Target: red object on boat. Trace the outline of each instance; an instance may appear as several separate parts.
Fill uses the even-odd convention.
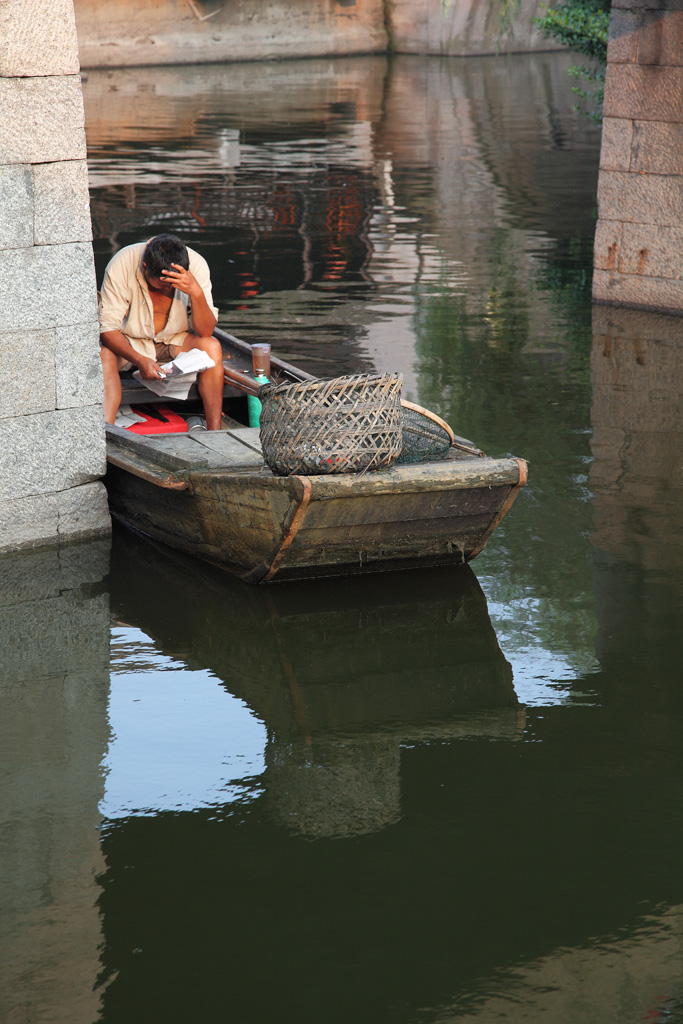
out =
[[[126,429],[130,432],[138,434],[152,434],[186,432],[188,428],[186,420],[168,407],[158,405],[154,406],[131,407],[136,414],[145,417],[145,422],[133,424]]]

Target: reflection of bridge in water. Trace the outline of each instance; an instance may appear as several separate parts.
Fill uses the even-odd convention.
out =
[[[429,406],[424,374],[416,362],[416,338],[440,295],[452,295],[458,308],[508,335],[500,305],[503,295],[515,295],[517,322],[526,322],[530,356],[561,365],[567,350],[556,330],[555,294],[543,284],[546,270],[569,259],[577,242],[588,251],[594,226],[592,209],[599,147],[599,129],[573,111],[567,80],[568,54],[540,54],[502,60],[477,58],[462,62],[375,58],[219,67],[132,69],[91,73],[84,87],[96,260],[99,276],[115,248],[166,229],[180,234],[209,259],[220,326],[250,341],[269,341],[291,361],[317,375],[391,369],[404,374],[406,396]],[[570,184],[565,173],[569,153],[574,170]]]
[[[228,75],[215,68],[155,69],[153,90],[144,92],[145,118],[140,120],[141,72],[117,72],[114,96],[107,92],[112,75],[93,75],[86,85],[94,236],[109,239],[114,249],[142,233],[163,230],[171,218],[174,229],[190,238],[200,234],[205,245],[221,246],[220,256],[237,264],[228,286],[230,295],[239,299],[270,290],[363,275],[369,252],[366,230],[376,191],[368,125],[348,123],[349,111],[359,118],[376,115],[360,97],[363,91],[359,70],[339,64],[332,81],[329,62],[315,62],[317,77],[308,68],[300,74],[294,89],[286,71],[279,72],[285,87],[280,124],[265,121],[261,108],[277,120],[278,110],[273,110],[271,70],[241,69]],[[380,59],[365,62],[366,85],[372,94],[375,78],[379,87],[386,62]],[[164,209],[159,207],[159,183],[163,183]],[[277,234],[279,249],[273,253],[271,239]]]
[[[594,459],[590,480],[595,497],[595,548],[645,569],[658,570],[683,561],[683,320],[674,316],[595,306],[593,316],[593,339],[591,377],[593,385],[592,444]]]
[[[0,918],[0,1021],[49,1021],[58,1024],[91,1024],[97,1017],[99,1001],[96,991],[102,930],[96,878],[105,867],[98,831],[101,818],[97,807],[105,791],[100,767],[110,738],[107,711],[109,691],[109,599],[101,583],[109,564],[109,540],[27,551],[0,557],[0,888],[2,907]]]
[[[501,276],[513,275],[527,299],[534,334],[547,335],[548,294],[528,287],[544,247],[563,246],[576,235],[590,237],[599,136],[595,126],[574,115],[566,82],[566,55],[554,54],[499,61],[489,58],[454,64],[379,58],[269,66],[179,68],[91,73],[84,87],[90,162],[92,210],[99,272],[115,247],[162,230],[176,230],[204,252],[213,268],[214,296],[224,313],[238,305],[268,294],[266,319],[275,325],[306,302],[294,294],[300,289],[338,290],[331,316],[350,336],[368,335],[367,349],[400,364],[408,382],[414,374],[404,339],[411,311],[408,297],[415,286],[440,288],[446,279],[480,313],[501,287]],[[371,308],[370,294],[384,288],[395,298],[391,331],[381,330],[387,311]],[[559,172],[567,149],[584,153],[576,162],[578,179],[568,191]],[[527,127],[524,147],[518,146],[520,107]],[[278,307],[276,295],[283,293],[290,310]]]
[[[189,239],[200,228],[205,245],[220,244],[222,257],[235,264],[234,273],[221,272],[231,298],[246,300],[262,292],[297,288],[321,282],[365,280],[371,251],[366,231],[376,195],[372,172],[358,168],[333,166],[307,174],[304,186],[295,190],[287,179],[279,180],[277,175],[254,174],[249,184],[227,190],[197,181],[166,185],[163,195],[173,217],[173,230]],[[144,234],[167,230],[168,213],[160,217],[157,186],[140,184],[105,188],[95,192],[91,204],[94,232],[101,237],[126,239]]]

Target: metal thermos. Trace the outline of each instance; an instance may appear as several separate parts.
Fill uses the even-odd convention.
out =
[[[270,375],[270,354],[271,344],[260,343],[251,345],[253,373],[254,380],[259,384],[268,383]],[[249,394],[247,398],[250,427],[258,427],[260,424],[261,402],[256,396]]]

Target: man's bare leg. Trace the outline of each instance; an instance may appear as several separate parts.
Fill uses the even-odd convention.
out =
[[[194,347],[206,352],[215,361],[216,366],[199,373],[198,387],[204,407],[207,430],[221,430],[222,403],[224,386],[223,365],[223,352],[219,341],[213,337],[201,337],[188,333],[181,348],[182,351],[188,351]]]
[[[104,345],[100,345],[100,352],[103,372],[104,388],[104,414],[105,422],[113,424],[121,402],[122,394],[122,388],[119,370],[125,364],[126,360],[118,356]]]

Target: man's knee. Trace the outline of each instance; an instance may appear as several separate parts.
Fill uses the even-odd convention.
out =
[[[115,353],[104,345],[100,345],[100,356],[103,369],[106,372],[118,372],[118,358]]]
[[[223,357],[223,351],[220,343],[215,337],[204,337],[197,339],[196,347],[200,347],[204,351],[218,364],[222,363]]]

